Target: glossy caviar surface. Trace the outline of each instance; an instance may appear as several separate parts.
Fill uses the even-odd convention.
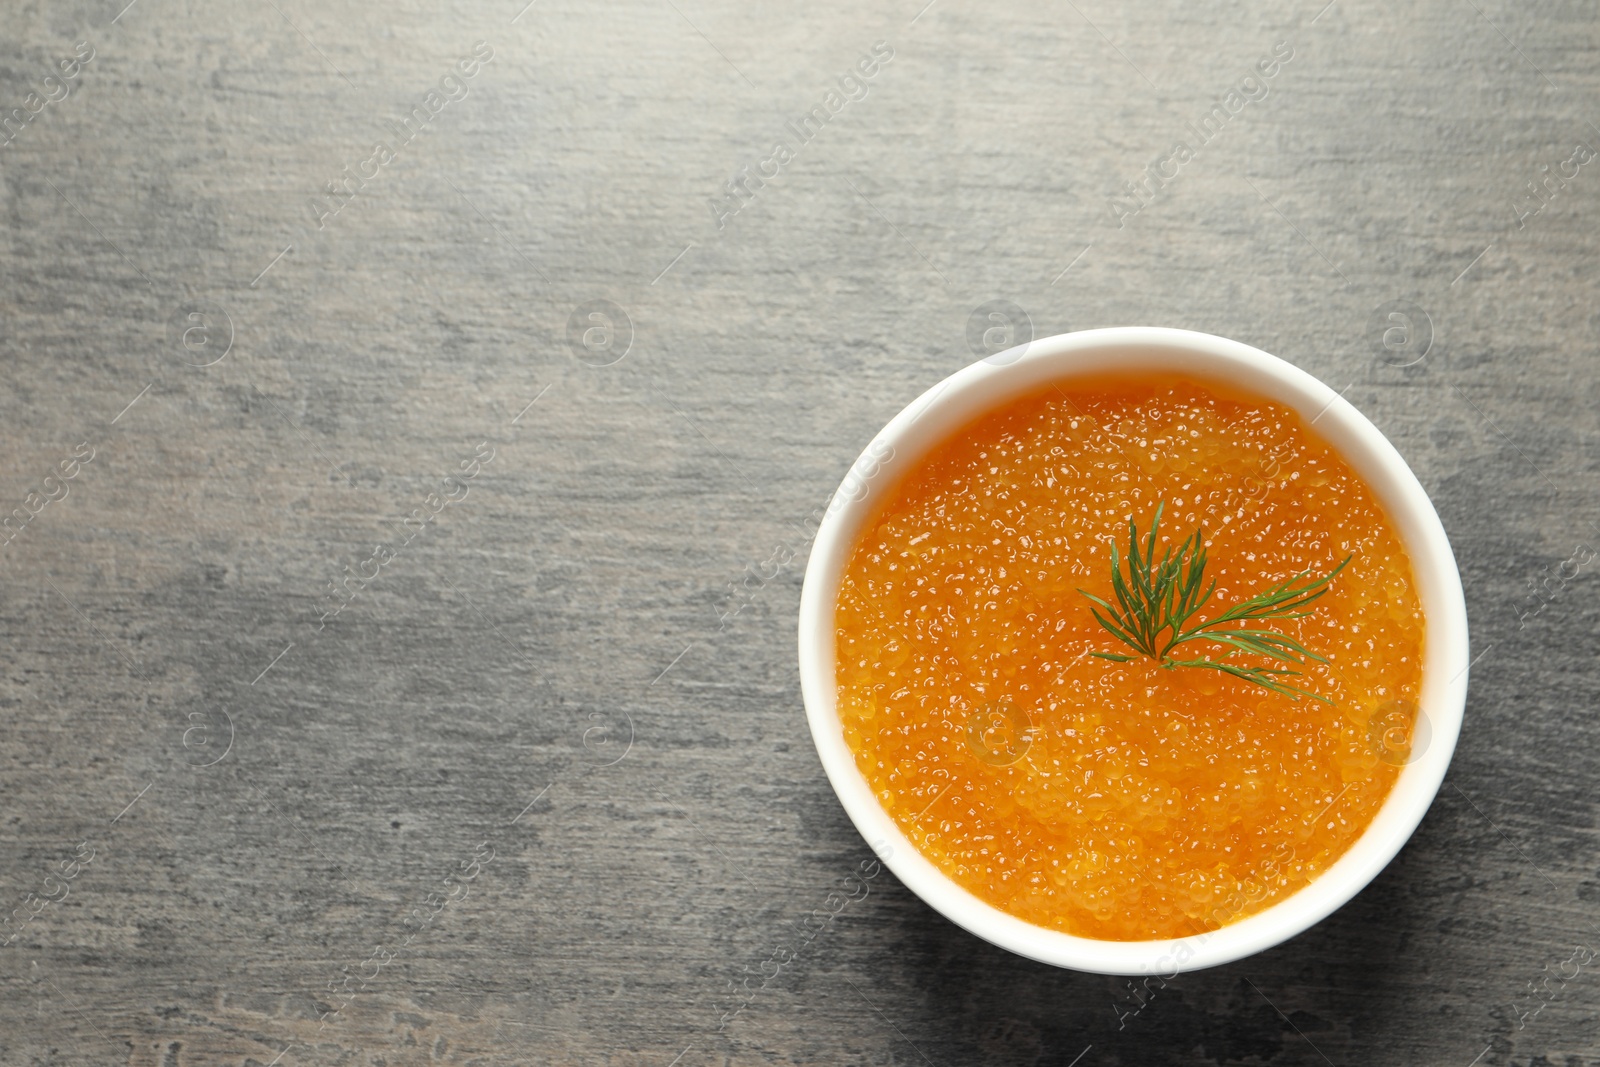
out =
[[[1051,387],[1011,403],[955,434],[904,477],[857,539],[836,608],[838,705],[847,741],[880,802],[927,857],[973,894],[1024,920],[1086,937],[1137,940],[1186,936],[1242,918],[1303,887],[1340,856],[1371,822],[1407,758],[1420,685],[1424,627],[1407,554],[1366,484],[1296,414],[1268,401],[1238,398],[1193,381],[1104,380]],[[1163,499],[1162,549],[1203,526],[1216,590],[1201,619],[1303,570],[1317,578],[1353,556],[1308,618],[1273,624],[1331,662],[1309,663],[1294,684],[1335,702],[1293,699],[1214,671],[1092,658],[1089,651],[1131,652],[1096,623],[1079,588],[1110,600],[1110,542],[1125,553],[1130,515],[1143,532]],[[1227,649],[1196,640],[1182,654],[1221,656]]]

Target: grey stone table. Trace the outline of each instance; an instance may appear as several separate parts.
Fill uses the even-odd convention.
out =
[[[1098,0],[742,4],[719,0],[323,1],[9,0],[0,11],[0,489],[4,656],[0,700],[0,1063],[9,1064],[1076,1064],[1600,1064],[1595,815],[1597,647],[1596,221],[1600,219],[1600,27],[1593,4],[1466,0],[1120,4]],[[1465,577],[1476,663],[1462,744],[1441,794],[1409,848],[1354,902],[1293,942],[1242,963],[1183,976],[1140,1008],[1122,981],[1054,970],[1001,953],[950,925],[884,874],[775,976],[764,965],[869,852],[842,814],[811,747],[798,690],[794,622],[811,521],[871,434],[916,393],[984,351],[972,317],[1013,337],[1132,322],[1208,330],[1276,352],[1341,389],[1396,442],[1438,504]]]

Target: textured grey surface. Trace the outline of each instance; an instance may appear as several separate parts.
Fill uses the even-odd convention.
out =
[[[1081,1064],[1600,1064],[1595,808],[1597,599],[1590,567],[1529,592],[1597,533],[1594,266],[1600,163],[1581,167],[1536,216],[1525,185],[1600,140],[1600,30],[1593,5],[1157,2],[737,4],[718,0],[221,3],[11,2],[0,8],[0,116],[23,107],[0,154],[0,506],[33,516],[0,550],[0,887],[14,912],[0,947],[0,1061],[9,1064]],[[1466,727],[1449,780],[1410,847],[1353,903],[1288,946],[1177,980],[1137,1012],[1124,983],[1025,963],[957,931],[884,874],[774,977],[768,961],[869,853],[834,800],[809,743],[794,664],[794,620],[811,516],[876,428],[923,388],[970,360],[968,316],[990,299],[1025,308],[1036,334],[1130,322],[1210,330],[1278,353],[1341,389],[1396,442],[1438,504],[1464,575],[1476,654]],[[1294,57],[1119,228],[1114,199],[1282,41]],[[480,40],[494,55],[383,165],[363,161]],[[618,362],[569,343],[568,318],[592,299],[626,309],[632,345]],[[894,54],[808,143],[788,130],[881,40]],[[1410,347],[1383,358],[1373,312],[1394,299],[1420,306]],[[783,141],[792,157],[733,214],[724,185]],[[361,166],[376,173],[320,229],[311,198]],[[335,617],[329,584],[353,572],[370,579]],[[43,82],[81,40],[94,56],[67,81]]]

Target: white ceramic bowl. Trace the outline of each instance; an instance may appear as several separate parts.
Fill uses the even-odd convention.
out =
[[[1407,464],[1377,428],[1332,389],[1289,363],[1241,343],[1195,332],[1156,328],[1113,328],[1066,334],[1032,342],[963,369],[929,390],[895,417],[868,446],[835,495],[815,539],[806,572],[799,621],[799,654],[803,696],[815,744],[832,785],[857,829],[906,886],[951,921],[997,946],[1052,965],[1108,974],[1170,974],[1225,963],[1270,948],[1306,930],[1352,898],[1390,861],[1414,831],[1437,793],[1455,747],[1465,705],[1469,656],[1465,603],[1454,557],[1438,515]],[[1338,861],[1306,887],[1257,914],[1204,934],[1173,940],[1122,942],[1081,938],[1027,923],[975,898],[926,859],[879,804],[845,741],[836,706],[834,613],[839,583],[860,525],[902,474],[961,425],[1039,384],[1110,371],[1188,374],[1282,403],[1301,414],[1359,473],[1384,505],[1411,557],[1426,624],[1422,693],[1411,752],[1386,802],[1367,829]]]

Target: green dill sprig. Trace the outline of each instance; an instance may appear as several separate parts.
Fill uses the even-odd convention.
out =
[[[1237,653],[1260,655],[1278,662],[1304,666],[1304,658],[1328,662],[1289,635],[1267,628],[1250,628],[1243,624],[1268,620],[1303,618],[1313,613],[1306,608],[1326,593],[1333,578],[1350,562],[1350,555],[1323,578],[1308,581],[1309,571],[1303,571],[1202,622],[1190,623],[1210,599],[1217,583],[1204,584],[1207,557],[1201,528],[1179,546],[1169,546],[1158,562],[1156,556],[1159,524],[1165,503],[1158,503],[1142,548],[1135,521],[1130,517],[1126,578],[1115,542],[1111,547],[1113,591],[1117,605],[1079,589],[1097,607],[1090,609],[1101,626],[1142,655],[1158,661],[1163,668],[1191,667],[1217,670],[1293,698],[1305,695],[1332,705],[1328,697],[1295,687],[1280,679],[1302,673],[1292,668],[1239,664],[1228,659]],[[1212,641],[1230,648],[1219,658],[1174,659],[1169,654],[1175,646],[1194,640]],[[1094,657],[1125,663],[1138,657],[1108,652],[1091,652]]]

